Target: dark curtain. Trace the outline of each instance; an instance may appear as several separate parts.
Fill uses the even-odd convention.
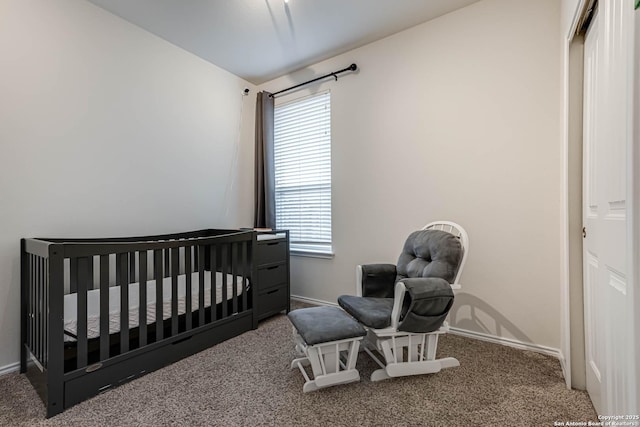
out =
[[[254,227],[259,228],[275,228],[275,199],[274,146],[274,99],[270,93],[262,91],[257,94],[256,113],[255,166],[255,180]]]

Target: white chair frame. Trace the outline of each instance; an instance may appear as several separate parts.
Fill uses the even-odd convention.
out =
[[[411,333],[397,330],[406,289],[403,283],[399,281],[394,288],[394,304],[391,316],[391,326],[383,329],[367,328],[367,334],[365,338],[363,348],[381,368],[373,372],[371,376],[371,382],[396,377],[440,372],[441,369],[459,366],[459,361],[452,357],[436,359],[437,344],[439,335],[449,332],[449,326],[447,321],[437,330],[427,333]],[[469,240],[466,231],[459,224],[448,221],[435,221],[424,226],[422,230],[441,230],[452,234],[460,239],[463,252],[459,267],[454,281],[451,285],[454,291],[461,289],[459,281],[469,250]],[[358,296],[362,296],[362,266],[358,265],[356,271],[356,292]],[[384,360],[380,360],[373,351],[377,351]]]

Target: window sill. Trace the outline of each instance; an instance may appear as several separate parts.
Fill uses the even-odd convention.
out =
[[[305,257],[315,258],[328,259],[333,259],[335,255],[333,252],[322,251],[305,249],[298,249],[290,248],[290,256]]]

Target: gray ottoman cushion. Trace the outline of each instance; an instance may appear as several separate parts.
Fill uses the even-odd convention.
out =
[[[317,307],[304,308],[291,311],[288,315],[289,319],[305,342],[310,345],[358,337],[366,335],[366,330],[356,321],[339,308],[331,306],[321,306]]]
[[[360,297],[347,295],[343,295],[338,298],[339,305],[347,312],[360,322],[369,327],[379,329],[388,327],[391,323],[391,315],[394,302],[393,298]]]

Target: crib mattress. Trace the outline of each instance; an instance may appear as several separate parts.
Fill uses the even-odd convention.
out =
[[[90,339],[100,337],[100,289],[87,291],[87,337]],[[77,333],[77,294],[73,293],[64,296],[64,320],[65,342],[73,342]],[[120,332],[120,286],[109,287],[109,334]],[[140,286],[138,282],[129,284],[129,311],[129,329],[139,326],[140,307],[139,290]],[[156,280],[149,280],[146,285],[147,289],[147,325],[156,322]],[[162,305],[163,319],[171,318],[172,292],[172,277],[163,278],[163,298]],[[178,275],[178,314],[185,314],[187,298],[186,291],[186,274]],[[199,309],[199,274],[196,272],[191,275],[192,290],[191,299],[191,306],[193,311]],[[206,271],[204,287],[204,307],[211,307],[211,274]],[[216,272],[215,304],[223,302],[222,287],[222,273]],[[233,275],[227,275],[227,300],[233,299]],[[243,288],[243,277],[238,276],[236,282],[236,295],[241,295]]]

